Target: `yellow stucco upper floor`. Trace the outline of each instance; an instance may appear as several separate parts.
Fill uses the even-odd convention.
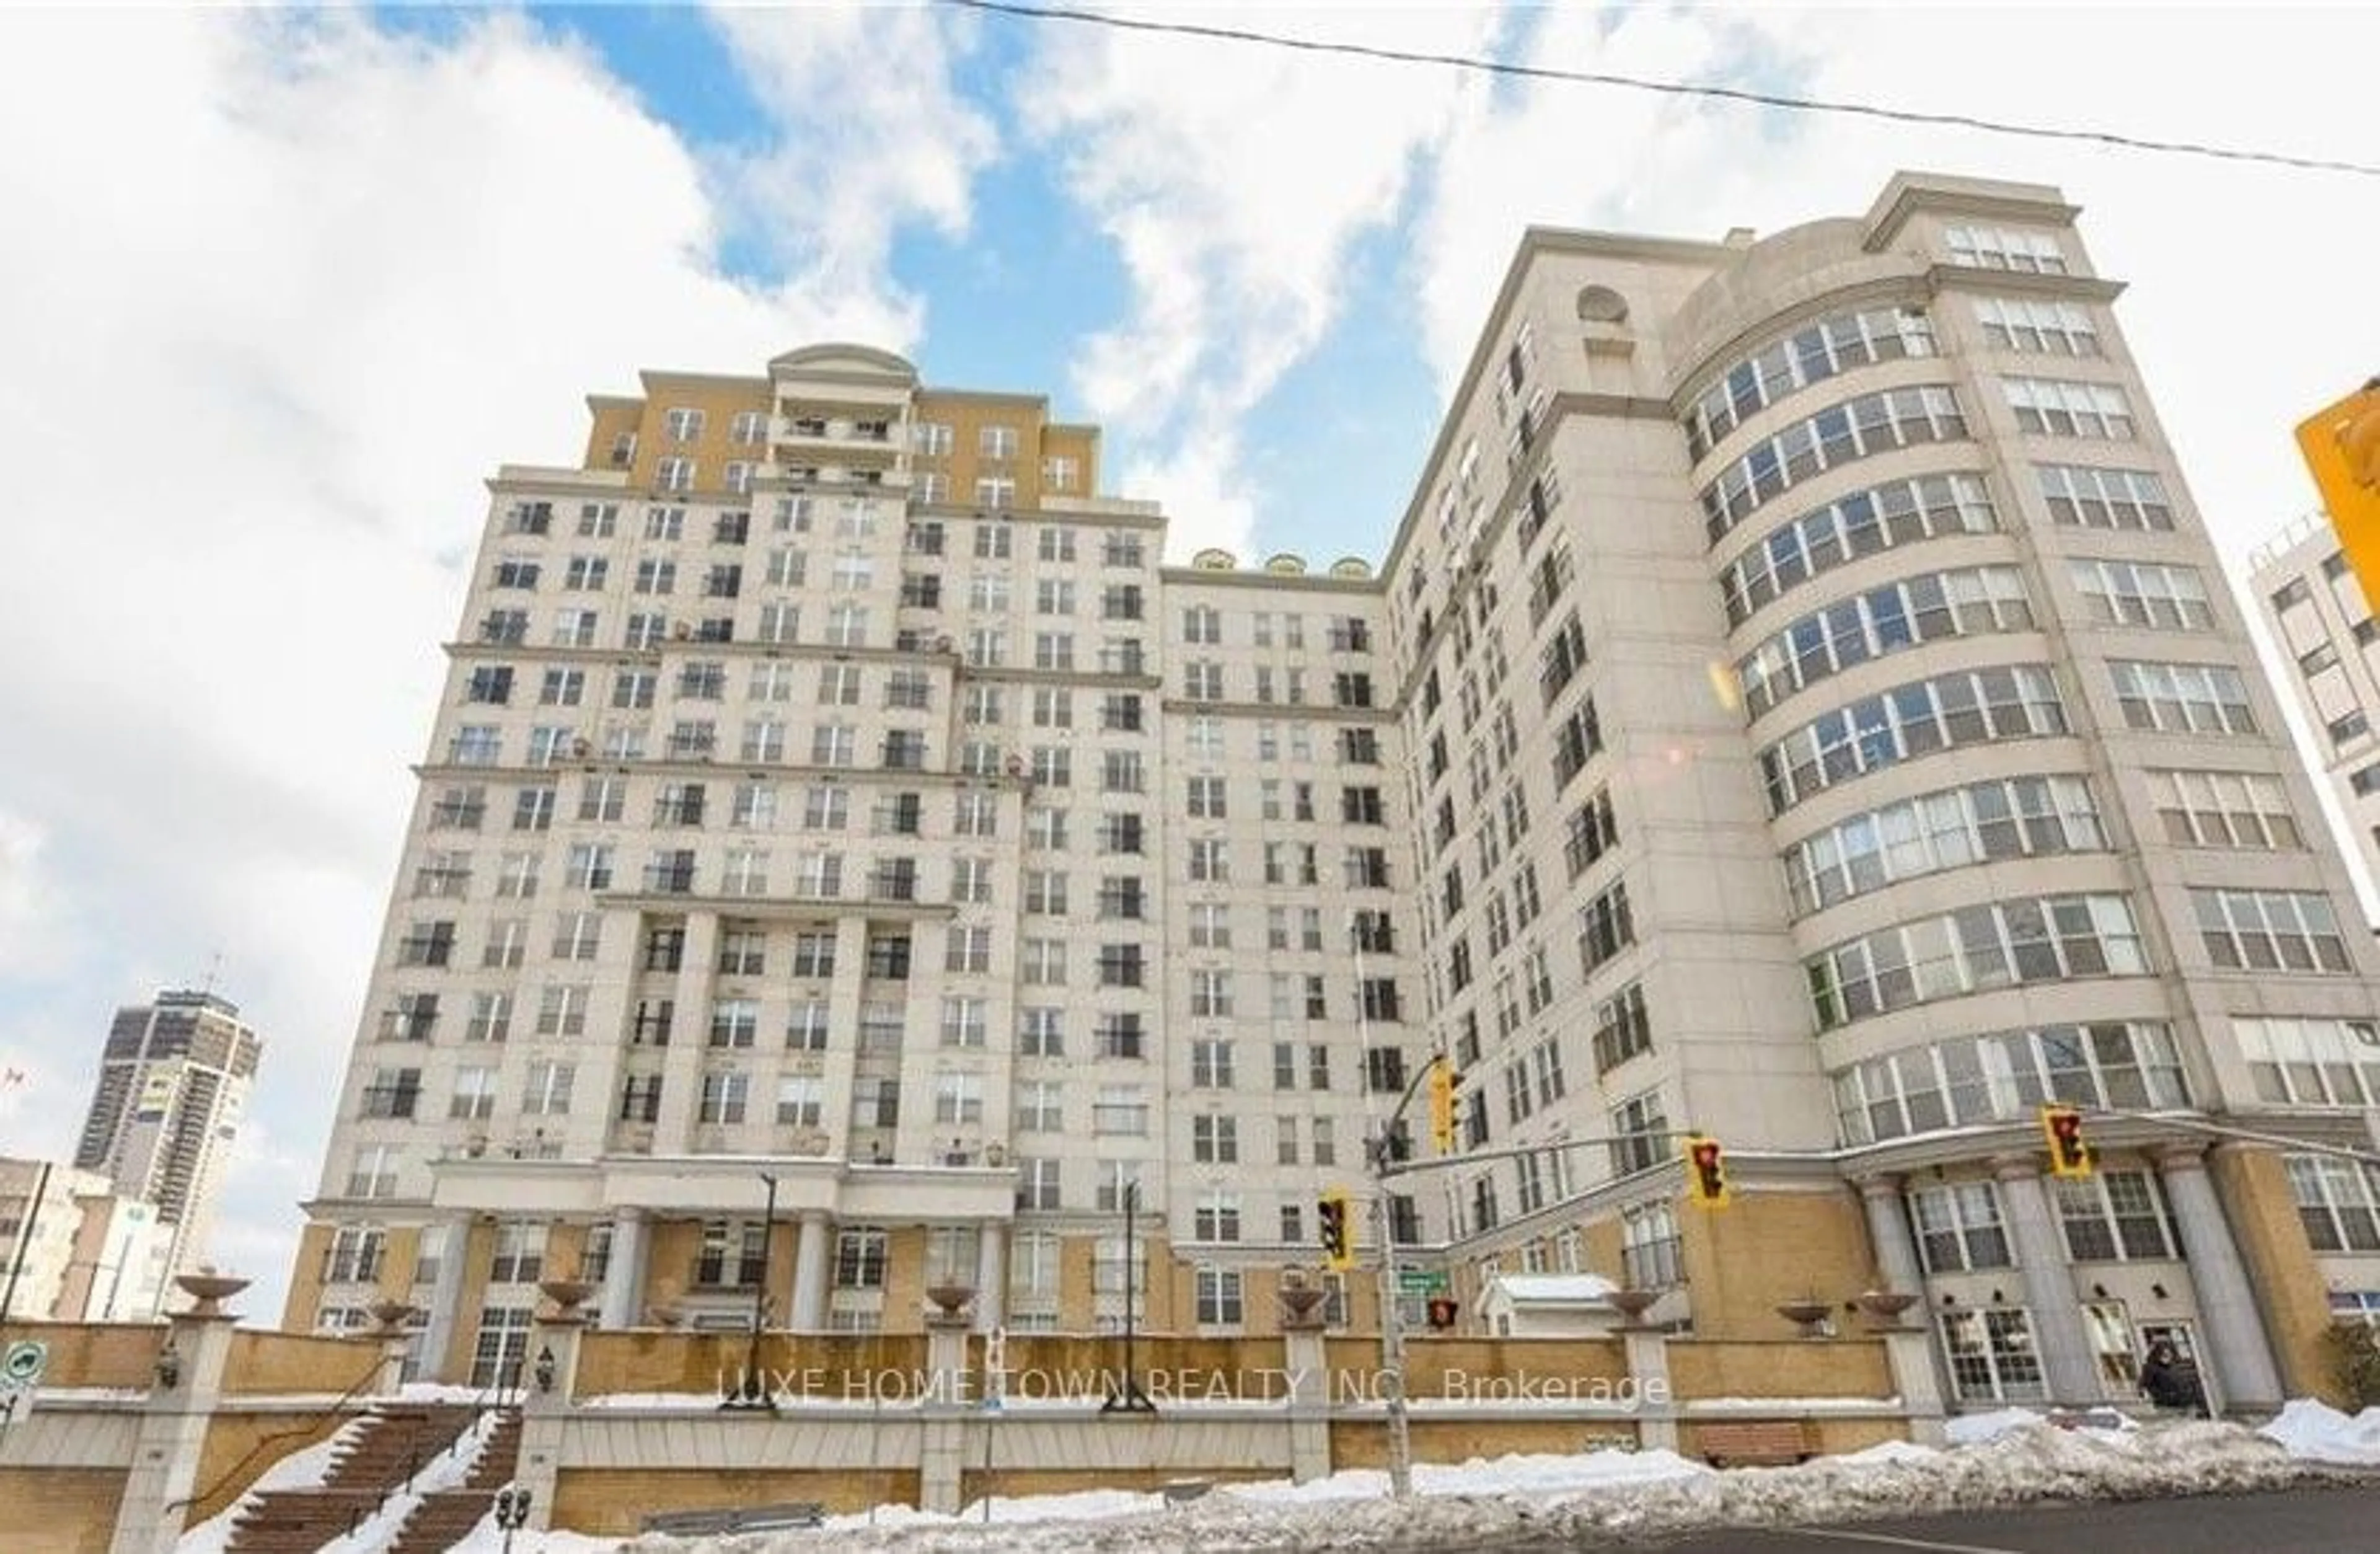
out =
[[[782,406],[797,413],[806,403],[832,407],[838,398],[829,384],[808,394],[804,386],[768,379],[649,370],[639,374],[640,395],[589,395],[590,420],[581,467],[624,475],[631,493],[662,492],[663,459],[688,460],[691,471],[672,494],[720,497],[734,492],[736,466],[764,467],[771,459],[771,418]],[[914,474],[940,476],[939,502],[978,506],[978,481],[1012,482],[997,492],[1001,506],[1038,507],[1045,497],[1087,497],[1099,492],[1099,428],[1051,419],[1046,395],[919,387],[912,403],[909,455]]]

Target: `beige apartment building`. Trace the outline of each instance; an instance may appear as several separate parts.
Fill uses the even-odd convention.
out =
[[[2380,713],[2380,676],[2368,651],[2380,637],[2380,628],[2325,515],[2318,510],[2289,525],[2249,556],[2250,589],[2264,613],[2272,640],[2288,667],[2283,672],[2309,728],[2313,757],[2329,783],[2368,877],[2380,881],[2380,736],[2374,721]]]
[[[581,465],[501,470],[352,1069],[291,1294],[292,1323],[352,1326],[383,1298],[421,1309],[420,1370],[483,1382],[520,1357],[540,1276],[593,1280],[601,1321],[914,1329],[929,1285],[969,1284],[983,1327],[1111,1331],[1125,1311],[1169,1330],[1269,1330],[1279,1269],[1315,1261],[1315,1198],[1334,1185],[1370,1200],[1362,1144],[1435,1051],[1462,1073],[1461,1153],[1388,1182],[1400,1260],[1449,1271],[1467,1310],[1491,1273],[1588,1270],[1663,1293],[1651,1317],[1717,1336],[1785,1337],[1779,1304],[1890,1287],[1919,1295],[1961,1401],[2124,1399],[2149,1336],[2186,1342],[2224,1403],[2301,1391],[2330,1313],[2380,1304],[2380,1177],[2318,1146],[2368,1140],[2372,1063],[2332,1063],[2323,1099],[2273,1090],[2301,1044],[2352,1041],[2380,1013],[2376,962],[2244,631],[2066,203],[2055,189],[1904,174],[1862,215],[1714,243],[1533,229],[1525,234],[1385,561],[1162,564],[1158,508],[1098,495],[1098,438],[1028,398],[931,388],[897,357],[845,345],[795,350],[747,381],[648,373],[636,399],[599,398]],[[2035,1109],[2046,1098],[2092,1107],[2096,1174],[2048,1180]],[[1685,1202],[1677,1140],[1691,1129],[1727,1145],[1734,1202],[1714,1212]],[[2193,1126],[2219,1115],[2310,1147],[2216,1143]],[[1360,1330],[1378,1314],[1358,1278],[1331,1313]]]

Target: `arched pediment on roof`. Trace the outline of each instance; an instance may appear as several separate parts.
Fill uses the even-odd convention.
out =
[[[913,382],[918,377],[914,364],[895,353],[859,344],[837,342],[801,346],[772,358],[769,364],[771,376],[781,373],[857,373],[894,377]]]

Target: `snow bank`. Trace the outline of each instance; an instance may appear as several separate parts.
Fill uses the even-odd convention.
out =
[[[1154,1495],[1112,1492],[993,1502],[988,1524],[980,1505],[953,1519],[903,1510],[832,1520],[825,1532],[763,1535],[695,1542],[649,1536],[629,1546],[642,1554],[808,1554],[822,1547],[857,1550],[1032,1550],[1032,1554],[1177,1549],[1316,1550],[1512,1541],[1591,1546],[1716,1527],[1767,1527],[1936,1513],[2051,1499],[2138,1498],[2281,1487],[2311,1471],[2277,1441],[2234,1425],[2189,1422],[2123,1431],[2060,1428],[2012,1411],[1979,1421],[1986,1439],[1943,1451],[1896,1441],[1797,1467],[1716,1472],[1666,1451],[1599,1451],[1574,1457],[1520,1457],[1415,1469],[1416,1499],[1390,1501],[1382,1474],[1354,1471],[1308,1484],[1232,1485],[1176,1508]]]
[[[2315,1463],[2364,1466],[2380,1465],[2380,1408],[2368,1408],[2351,1417],[2317,1401],[2301,1399],[2289,1402],[2280,1414],[2259,1432],[2282,1446],[2294,1458]]]
[[[1581,1492],[1628,1484],[1654,1483],[1709,1474],[1714,1470],[1663,1450],[1641,1451],[1601,1450],[1575,1456],[1518,1455],[1456,1465],[1417,1464],[1413,1474],[1415,1490],[1424,1496],[1523,1494],[1544,1496]],[[1256,1505],[1296,1505],[1385,1499],[1389,1493],[1388,1475],[1378,1470],[1351,1470],[1303,1484],[1281,1481],[1228,1487],[1219,1492]]]
[[[1894,1439],[1859,1451],[1836,1456],[1830,1461],[1848,1465],[1888,1464],[1924,1461],[1938,1455],[1937,1449]]]
[[[2009,1408],[1987,1413],[1958,1415],[1946,1422],[1946,1436],[1952,1446],[1962,1446],[1980,1444],[2012,1431],[2045,1423],[2045,1415],[2024,1408]]]

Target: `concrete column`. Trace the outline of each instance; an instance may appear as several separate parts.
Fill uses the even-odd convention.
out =
[[[1921,1306],[1916,1323],[1897,1322],[1881,1329],[1893,1384],[1907,1416],[1911,1439],[1917,1444],[1939,1447],[1946,1443],[1947,1395],[1933,1335],[1925,1323],[1929,1319]]]
[[[2011,1245],[2019,1266],[2046,1383],[2052,1402],[2071,1404],[2096,1403],[2105,1398],[2072,1281],[2065,1247],[2036,1161],[2029,1157],[1998,1157],[1992,1160]]]
[[[1919,1304],[1905,1319],[1914,1324],[1920,1355],[1930,1354],[1925,1395],[1932,1399],[1934,1416],[1929,1437],[1912,1437],[1938,1444],[1944,1400],[1951,1394],[1946,1359],[1932,1333],[1933,1316],[1923,1304],[1927,1288],[1910,1224],[1904,1196],[1905,1179],[1893,1174],[1862,1178],[1858,1184],[1883,1289],[1918,1296]],[[1917,1395],[1910,1382],[1899,1383],[1900,1395],[1914,1408]],[[1917,1415],[1912,1412],[1912,1433],[1918,1428]]]
[[[988,1221],[979,1228],[975,1310],[977,1330],[988,1332],[1003,1326],[1006,1275],[1005,1238],[1006,1225],[1000,1221]]]
[[[411,1335],[400,1329],[381,1338],[382,1359],[379,1376],[375,1385],[375,1395],[393,1399],[402,1392],[406,1364],[411,1350]]]
[[[531,1493],[529,1528],[541,1531],[550,1528],[565,1428],[573,1411],[580,1342],[585,1329],[583,1319],[575,1316],[540,1316],[534,1319],[522,1376],[522,1439],[514,1483]],[[552,1360],[551,1386],[540,1382],[544,1360],[549,1354]]]
[[[1872,1245],[1885,1289],[1922,1295],[1925,1289],[1924,1278],[1902,1198],[1903,1180],[1897,1175],[1864,1177],[1858,1182]]]
[[[1288,1373],[1292,1479],[1301,1483],[1327,1477],[1332,1473],[1330,1430],[1330,1380],[1325,1331],[1318,1314],[1302,1325],[1284,1321],[1285,1367]]]
[[[926,1317],[930,1390],[922,1405],[919,1509],[949,1515],[963,1510],[967,1436],[966,1350],[970,1317],[963,1312],[948,1315],[933,1310]]]
[[[199,1488],[198,1476],[207,1435],[221,1398],[223,1378],[236,1323],[235,1316],[216,1309],[202,1309],[173,1316],[160,1358],[168,1354],[179,1372],[169,1388],[161,1377],[147,1393],[137,1426],[133,1454],[108,1554],[172,1554],[184,1529],[191,1499]]]
[[[2206,1351],[2200,1357],[2208,1374],[2204,1378],[2211,1412],[2274,1410],[2285,1400],[2278,1372],[2239,1248],[2204,1166],[2204,1149],[2193,1145],[2159,1149],[2155,1157],[2166,1195],[2177,1222],[2204,1326]]]
[[[455,1215],[441,1225],[425,1226],[422,1233],[425,1244],[435,1236],[440,1245],[437,1278],[433,1286],[420,1337],[419,1377],[425,1381],[444,1380],[457,1319],[468,1256],[469,1224],[467,1216]]]
[[[799,1215],[789,1330],[795,1332],[816,1332],[825,1330],[831,1258],[832,1255],[827,1218],[822,1211],[809,1210]]]
[[[1621,1329],[1626,1364],[1636,1390],[1638,1443],[1641,1450],[1676,1450],[1679,1442],[1676,1410],[1667,1361],[1667,1335],[1656,1329],[1632,1326]]]
[[[599,1317],[601,1328],[613,1330],[635,1327],[641,1323],[650,1250],[650,1226],[644,1209],[624,1207],[613,1216],[612,1246],[600,1297]]]

